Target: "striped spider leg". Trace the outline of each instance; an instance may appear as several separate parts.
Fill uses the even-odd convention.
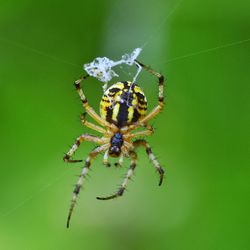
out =
[[[96,148],[90,152],[86,160],[80,176],[74,189],[72,198],[68,215],[67,220],[67,228],[69,228],[70,221],[73,210],[76,204],[76,201],[80,191],[91,164],[91,162],[98,154],[103,152],[107,150],[109,146],[108,142],[107,144],[104,144]]]
[[[103,126],[110,127],[110,124],[105,120],[99,116],[89,104],[87,99],[81,87],[80,83],[89,77],[89,75],[87,75],[82,77],[78,80],[76,80],[74,84],[77,91],[79,95],[82,102],[83,106],[88,114],[98,123]]]
[[[160,165],[152,151],[152,150],[149,144],[146,140],[142,139],[139,139],[133,142],[133,146],[136,148],[140,146],[143,146],[145,149],[148,156],[152,162],[160,177],[159,184],[158,184],[160,187],[163,181],[164,174],[164,170]]]
[[[162,111],[164,104],[164,93],[163,95],[164,89],[164,76],[145,65],[136,60],[136,61],[140,66],[151,74],[157,77],[159,82],[158,102],[158,105],[148,114],[139,121],[137,122],[143,125],[142,126],[144,126],[144,124],[148,124],[146,123],[153,118]]]

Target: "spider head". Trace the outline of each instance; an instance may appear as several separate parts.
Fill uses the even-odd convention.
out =
[[[121,133],[118,132],[114,134],[114,135],[111,139],[111,145],[109,149],[109,155],[112,157],[119,157],[121,153],[121,148],[123,144],[123,137]]]

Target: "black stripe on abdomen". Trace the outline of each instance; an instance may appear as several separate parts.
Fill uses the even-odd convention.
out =
[[[137,109],[134,109],[134,115],[133,113],[132,123],[138,121],[141,115],[140,114]]]
[[[124,103],[120,103],[120,106],[117,118],[117,126],[120,127],[125,126],[127,124],[128,118],[128,107],[126,102],[122,102]]]

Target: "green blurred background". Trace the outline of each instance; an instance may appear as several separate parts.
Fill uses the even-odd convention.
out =
[[[1,123],[0,226],[0,249],[12,250],[21,249],[156,249],[182,250],[207,249],[232,250],[250,249],[249,230],[250,223],[249,214],[250,206],[249,132],[250,28],[250,1],[180,1],[176,0],[162,1],[123,0],[119,1],[34,1],[0,0],[0,97]],[[95,200],[96,195],[111,194],[122,180],[129,162],[125,161],[123,168],[104,168],[100,157],[93,162],[92,171],[81,194],[72,218],[70,229],[66,229],[66,219],[73,188],[83,164],[68,165],[62,161],[63,155],[79,134],[91,132],[79,123],[79,114],[84,111],[73,87],[73,81],[83,74],[82,65],[98,56],[105,56],[117,60],[123,54],[142,46],[143,50],[139,57],[141,61],[164,74],[167,79],[166,108],[152,123],[156,129],[155,134],[148,139],[156,155],[166,171],[166,177],[162,187],[157,187],[158,178],[143,149],[138,150],[139,160],[136,174],[123,198],[105,202]],[[144,89],[151,108],[157,103],[157,80],[144,72],[138,77],[138,84]],[[102,92],[101,83],[91,78],[85,88],[90,104],[98,110]],[[135,68],[116,69],[120,76],[119,80],[131,80],[135,72]],[[75,156],[84,158],[94,145],[86,142]]]

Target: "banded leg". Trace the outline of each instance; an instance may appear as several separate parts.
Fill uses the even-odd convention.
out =
[[[108,149],[108,144],[101,145],[103,146],[98,147],[92,151],[89,155],[86,160],[80,176],[76,185],[75,186],[71,202],[67,219],[67,228],[69,228],[70,221],[73,210],[76,204],[76,201],[86,176],[89,170],[91,162],[98,154]]]
[[[119,189],[116,193],[110,196],[104,197],[97,197],[98,200],[108,200],[116,198],[123,195],[124,192],[127,186],[129,178],[130,180],[132,176],[136,166],[137,155],[136,154],[133,150],[131,153],[130,151],[131,162],[130,166],[126,175],[126,176],[123,181],[120,188]]]
[[[81,120],[82,125],[83,125],[98,132],[105,134],[106,132],[107,131],[103,128],[99,126],[87,121],[86,118],[86,113],[83,113],[80,118]]]
[[[134,147],[136,148],[140,146],[144,146],[146,150],[146,152],[148,155],[150,159],[153,163],[154,166],[159,174],[160,177],[159,186],[162,184],[164,175],[164,171],[162,167],[160,165],[156,158],[152,152],[151,148],[147,141],[142,139],[141,140],[137,140],[133,142]]]
[[[63,159],[65,162],[69,162],[73,163],[78,162],[82,162],[82,160],[74,160],[70,159],[75,152],[79,147],[82,142],[85,141],[91,141],[99,144],[103,144],[105,141],[102,139],[98,137],[92,135],[84,134],[77,138],[75,143],[64,157]]]
[[[154,117],[163,109],[164,103],[164,94],[163,96],[164,88],[164,76],[148,67],[145,65],[141,63],[136,60],[135,60],[141,67],[158,78],[159,82],[159,86],[158,101],[158,105],[147,115],[139,121],[139,123],[144,124],[148,122],[148,121]]]
[[[87,79],[89,75],[87,75],[80,78],[81,79],[76,80],[74,84],[79,95],[83,105],[87,113],[97,122],[101,125],[104,126],[108,126],[109,128],[109,123],[100,117],[89,104],[86,97],[83,92],[82,88],[81,88],[80,84],[83,80]]]

